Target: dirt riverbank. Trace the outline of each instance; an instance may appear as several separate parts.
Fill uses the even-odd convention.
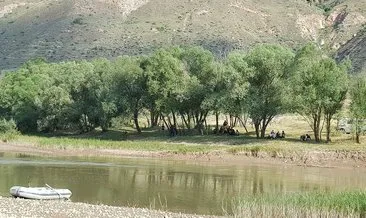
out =
[[[0,143],[0,152],[13,153],[20,153],[32,155],[53,156],[61,157],[63,156],[96,157],[101,156],[118,158],[134,157],[144,157],[179,160],[213,165],[217,164],[222,165],[245,165],[252,164],[271,165],[275,164],[280,165],[295,165],[309,167],[325,167],[348,168],[355,168],[366,167],[366,151],[340,150],[327,150],[321,151],[317,150],[311,151],[290,151],[282,152],[274,151],[270,152],[262,151],[249,151],[234,153],[223,151],[217,151],[201,153],[192,153],[184,154],[168,152],[164,151],[160,152],[113,149],[93,148],[75,149],[69,148],[65,149],[61,149],[49,147],[40,147],[29,144],[11,143]]]

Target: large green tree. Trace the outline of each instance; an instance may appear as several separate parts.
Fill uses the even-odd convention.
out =
[[[9,118],[14,118],[18,129],[23,132],[33,132],[38,130],[38,121],[42,115],[42,105],[41,96],[49,86],[50,79],[47,74],[43,73],[47,68],[47,64],[41,60],[29,61],[16,71],[7,73],[4,78],[1,79],[0,86],[0,101],[3,113]]]
[[[223,80],[220,82],[225,84],[224,89],[220,93],[223,100],[223,111],[228,114],[232,117],[234,116],[238,118],[247,117],[248,111],[247,96],[248,98],[249,79],[253,74],[253,68],[250,68],[246,60],[247,54],[240,51],[236,51],[229,54],[226,61],[224,71],[222,76]]]
[[[304,117],[308,122],[314,133],[315,141],[321,141],[321,124],[323,120],[323,115],[326,122],[327,136],[327,141],[330,141],[330,124],[333,116],[342,106],[347,92],[348,82],[347,72],[349,63],[338,64],[332,59],[326,56],[321,50],[321,49],[312,44],[308,44],[299,50],[296,55],[292,68],[293,75],[290,81],[292,85],[290,91],[293,101],[293,109]]]
[[[118,93],[119,105],[120,110],[124,108],[124,113],[128,113],[133,114],[133,118],[136,129],[141,134],[141,129],[139,125],[139,115],[144,105],[144,101],[148,96],[148,88],[147,86],[148,78],[146,73],[140,66],[141,61],[140,58],[136,57],[123,56],[116,59],[113,64],[114,70],[115,88],[115,92]]]
[[[286,92],[286,79],[288,76],[287,69],[293,59],[293,53],[288,49],[278,45],[259,45],[249,52],[245,59],[249,68],[252,70],[252,75],[248,78],[249,85],[247,98],[248,110],[253,123],[254,124],[257,137],[265,138],[266,129],[268,125],[276,115],[284,112],[286,108],[285,101],[288,96]]]
[[[213,54],[209,51],[204,49],[201,47],[191,47],[184,49],[181,55],[181,59],[184,65],[185,72],[187,73],[188,88],[187,93],[185,100],[181,102],[185,107],[185,111],[180,111],[186,113],[181,113],[182,117],[186,115],[192,114],[192,116],[196,125],[195,127],[201,132],[207,116],[209,112],[213,109],[213,107],[208,100],[215,91],[217,80],[217,71],[215,71],[215,62]]]
[[[147,83],[149,94],[149,98],[145,101],[150,102],[149,105],[153,105],[156,107],[155,111],[159,111],[160,116],[164,121],[169,128],[172,125],[177,125],[176,116],[175,118],[176,110],[176,103],[179,99],[186,88],[185,83],[187,77],[184,73],[184,68],[179,56],[180,51],[177,47],[172,49],[160,49],[153,53],[149,58],[145,65],[147,76]],[[173,115],[173,120],[168,119],[168,122],[163,118],[168,117],[169,119],[169,114]]]

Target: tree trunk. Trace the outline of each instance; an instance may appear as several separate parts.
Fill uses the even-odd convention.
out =
[[[260,130],[260,122],[254,122],[255,130],[257,139],[258,138],[260,137],[259,128]]]
[[[110,120],[108,119],[104,119],[106,120],[102,121],[101,125],[102,131],[103,132],[109,131],[108,130]]]
[[[219,132],[219,120],[218,122],[219,116],[219,114],[216,110],[215,114],[216,122],[215,131],[216,129],[216,134],[220,133]]]
[[[230,126],[233,127],[234,125],[233,120],[233,116],[230,114],[229,116]]]
[[[329,142],[331,141],[330,137],[331,125],[330,127],[332,116],[329,114],[328,113],[325,117],[326,121],[326,141]]]
[[[164,115],[161,113],[160,115],[161,121],[162,119],[165,125],[168,130],[170,129],[170,125],[166,122]]]
[[[187,128],[188,129],[190,129],[189,123],[185,117],[183,113],[180,113],[181,117],[182,120],[184,125],[183,126],[185,125]]]
[[[313,122],[314,120],[313,127],[314,137],[316,142],[320,142],[320,126],[321,114],[321,110],[319,110],[318,113],[313,116]]]
[[[358,120],[357,118],[355,123],[356,125],[356,130],[355,128],[356,134],[356,143],[360,144],[358,143],[360,143],[359,134],[360,130],[359,132],[359,125]]]
[[[248,132],[248,131],[246,127],[246,121],[245,123],[242,119],[238,117],[239,122],[241,123],[244,128],[246,132],[247,134]]]
[[[177,127],[176,115],[175,115],[174,111],[172,111],[173,121],[173,125]]]
[[[318,126],[317,123],[317,118],[316,117],[314,118],[313,129],[315,141],[319,142],[317,141],[319,141],[319,137],[318,133],[319,131],[317,127]]]
[[[151,127],[156,127],[158,125],[159,113],[157,113],[154,109],[150,109],[150,121]]]
[[[267,125],[268,123],[266,121],[266,116],[262,121],[261,134],[261,138],[265,138],[265,134]]]
[[[141,133],[141,129],[138,122],[138,110],[135,110],[134,113],[134,122],[136,129],[138,133]]]

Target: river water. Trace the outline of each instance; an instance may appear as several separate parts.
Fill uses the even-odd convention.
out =
[[[292,166],[275,166],[249,165],[245,166],[196,164],[192,161],[173,161],[157,159],[137,158],[114,159],[108,158],[56,158],[29,156],[21,154],[12,154],[0,153],[0,196],[9,196],[9,188],[14,185],[29,186],[42,186],[46,183],[55,188],[68,188],[73,192],[72,201],[119,206],[145,207],[186,213],[209,214],[221,215],[223,211],[223,205],[228,205],[233,198],[245,195],[278,194],[297,192],[324,191],[330,192],[356,190],[365,190],[366,184],[366,169],[307,168]]]

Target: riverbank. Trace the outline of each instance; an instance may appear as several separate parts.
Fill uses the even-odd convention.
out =
[[[84,217],[113,218],[117,217],[132,218],[138,217],[143,218],[210,218],[210,217],[214,218],[215,216],[196,215],[190,214],[174,213],[143,208],[123,207],[117,207],[102,205],[94,205],[83,203],[74,203],[70,201],[41,201],[10,198],[0,196],[0,217],[13,218],[23,217],[52,218],[74,218]]]
[[[214,165],[216,164],[231,165],[246,165],[250,163],[264,164],[293,165],[312,167],[362,168],[366,166],[366,146],[356,144],[351,142],[333,143],[328,144],[322,143],[306,143],[293,140],[256,140],[238,137],[214,142],[215,138],[208,142],[202,137],[198,141],[192,137],[183,137],[165,140],[137,140],[109,141],[90,139],[50,138],[31,136],[22,136],[13,142],[0,142],[0,152],[13,153],[21,153],[31,155],[51,156],[66,157],[70,156],[87,157],[96,157],[100,156],[117,158],[122,157],[146,157],[179,160],[193,162],[197,162]]]

